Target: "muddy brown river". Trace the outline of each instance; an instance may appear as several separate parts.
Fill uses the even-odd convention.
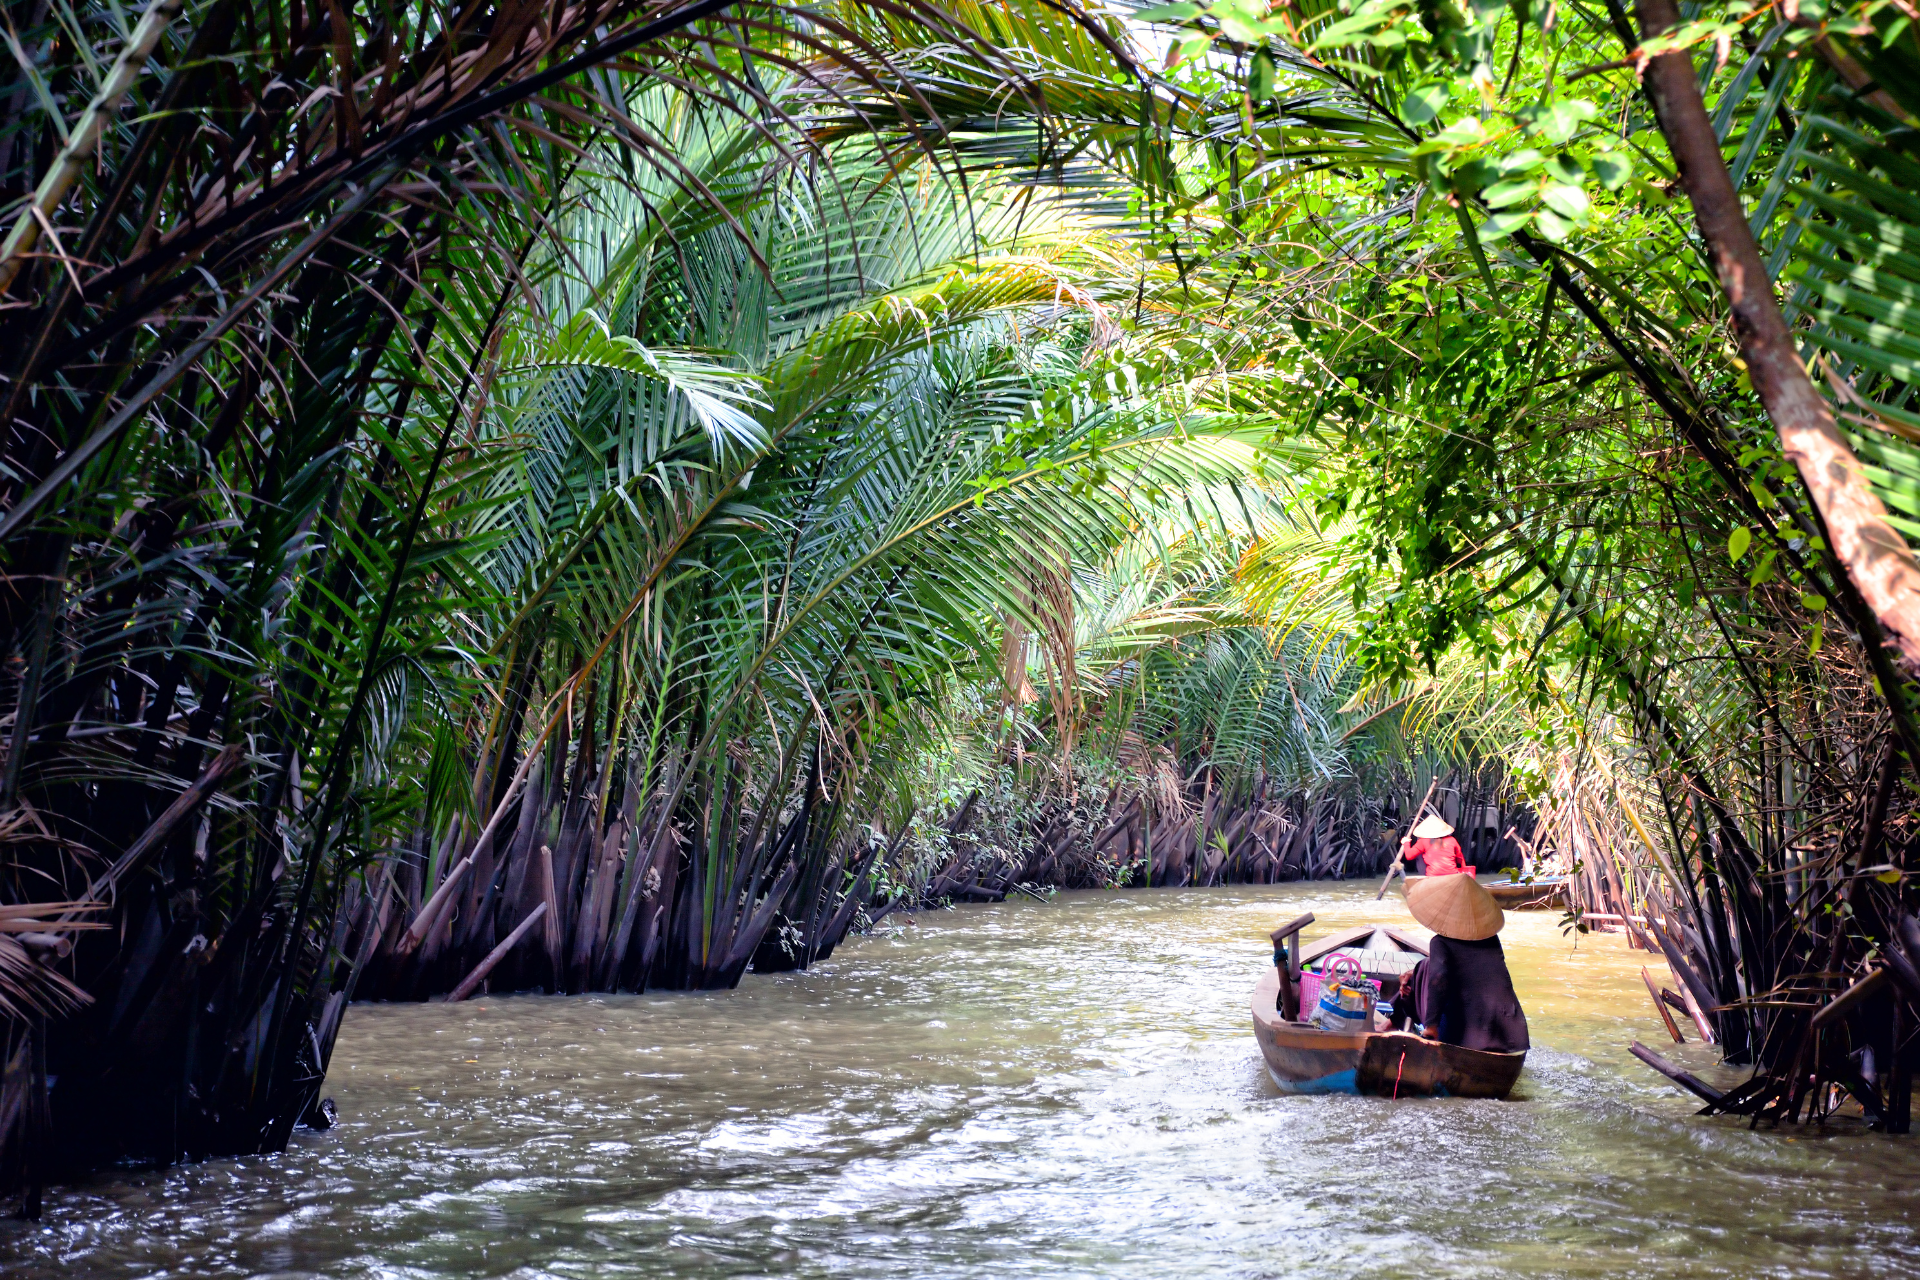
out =
[[[347,1018],[328,1079],[342,1122],[325,1134],[300,1130],[285,1155],[150,1171],[119,1171],[52,1192],[43,1223],[0,1222],[0,1272],[6,1276],[651,1277],[1682,1277],[1914,1276],[1920,1269],[1920,1139],[1876,1136],[1853,1126],[1753,1134],[1741,1122],[1692,1120],[1690,1099],[1627,1056],[1631,1039],[1669,1046],[1637,973],[1647,958],[1615,937],[1563,938],[1552,913],[1511,914],[1503,937],[1535,1043],[1515,1097],[1504,1102],[1280,1096],[1266,1080],[1249,1028],[1247,997],[1269,954],[1265,931],[1307,909],[1319,916],[1307,939],[1370,920],[1410,924],[1396,894],[1376,906],[1368,884],[1089,894],[930,913],[853,942],[812,973],[750,978],[734,993],[478,1000],[463,1005],[357,1006]],[[1712,1053],[1692,1044],[1670,1052],[1699,1067]]]

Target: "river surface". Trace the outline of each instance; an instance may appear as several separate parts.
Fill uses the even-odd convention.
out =
[[[851,943],[811,973],[749,978],[739,991],[692,996],[486,997],[461,1005],[357,1005],[346,1019],[327,1083],[342,1118],[331,1132],[300,1131],[285,1155],[107,1175],[51,1194],[43,1224],[0,1223],[0,1272],[6,1276],[1073,1277],[1911,1276],[1920,1273],[1920,1158],[1914,1143],[1841,1127],[1753,1134],[1740,1122],[1691,1120],[1691,1101],[1625,1053],[1635,1037],[1702,1067],[1713,1058],[1701,1045],[1672,1049],[1638,975],[1646,957],[1614,937],[1563,938],[1555,913],[1511,913],[1503,936],[1535,1044],[1515,1098],[1502,1101],[1282,1097],[1267,1082],[1249,1028],[1247,995],[1270,955],[1265,932],[1306,909],[1319,916],[1307,939],[1368,920],[1410,925],[1397,894],[1376,906],[1371,886],[1350,883],[1092,894],[923,914]]]

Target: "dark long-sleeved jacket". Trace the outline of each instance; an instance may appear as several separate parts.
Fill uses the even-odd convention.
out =
[[[1429,957],[1422,966],[1419,1006],[1421,1022],[1437,1028],[1441,1041],[1493,1052],[1517,1052],[1530,1048],[1526,1018],[1515,993],[1499,940],[1463,941],[1436,935],[1430,943]]]

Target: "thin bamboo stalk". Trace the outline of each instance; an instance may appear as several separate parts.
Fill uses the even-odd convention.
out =
[[[157,45],[182,8],[183,0],[153,0],[115,59],[100,87],[74,126],[0,248],[0,298],[5,296],[39,239],[43,228],[51,229],[50,220],[79,177],[125,95],[143,71]]]
[[[548,915],[547,903],[542,902],[503,940],[446,996],[449,1003],[460,1002],[470,997],[486,979],[499,962],[506,957],[534,926]]]

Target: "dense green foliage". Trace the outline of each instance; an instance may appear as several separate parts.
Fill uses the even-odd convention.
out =
[[[1195,32],[1178,50],[1215,49],[1189,77],[1198,102],[1242,109],[1236,130],[1196,106],[1185,118],[1197,164],[1160,190],[1170,223],[1206,229],[1183,246],[1188,278],[1211,278],[1222,329],[1244,337],[1245,360],[1282,364],[1306,396],[1290,423],[1345,459],[1316,482],[1319,513],[1348,522],[1338,562],[1374,679],[1433,672],[1471,652],[1542,734],[1574,707],[1621,712],[1666,820],[1643,855],[1666,870],[1668,935],[1734,1055],[1782,1072],[1763,1100],[1791,1114],[1807,1092],[1788,1064],[1873,1044],[1887,1060],[1890,1010],[1841,1038],[1805,1039],[1805,1012],[1859,965],[1888,961],[1913,990],[1904,871],[1916,774],[1913,691],[1850,575],[1747,377],[1746,351],[1669,158],[1672,122],[1655,120],[1638,74],[1662,49],[1695,48],[1711,127],[1797,339],[1895,529],[1913,535],[1912,332],[1916,34],[1900,6],[1868,4],[1847,12],[1740,5],[1692,10],[1686,26],[1643,43],[1617,6],[1377,5],[1332,7],[1168,6],[1153,13]]]
[[[1638,830],[1662,938],[1735,1055],[1778,1068],[1857,1046],[1805,1038],[1806,1009],[1869,962],[1911,969],[1901,931],[1917,750],[1912,691],[1754,388],[1728,303],[1635,72],[1662,50],[1694,49],[1715,136],[1795,335],[1898,531],[1920,533],[1914,67],[1919,38],[1899,5],[1706,8],[1644,45],[1616,6],[1184,3],[1130,18],[1045,4],[341,8],[208,2],[184,7],[11,7],[17,75],[0,138],[8,211],[0,700],[5,722],[0,997],[7,1001],[0,1142],[73,1160],[274,1148],[308,1109],[347,999],[445,992],[512,933],[498,981],[560,989],[709,986],[825,954],[876,895],[909,901],[941,874],[946,828],[985,794],[1014,864],[1123,820],[1185,822],[1178,884],[1213,875],[1340,791],[1352,849],[1378,838],[1359,796],[1407,792],[1433,755],[1539,780],[1599,749],[1660,822]],[[1130,836],[1099,877],[1169,876]]]
[[[1157,521],[1195,529],[1265,509],[1242,421],[1196,418],[1178,352],[1132,352],[1112,311],[1127,249],[980,165],[923,112],[945,73],[1022,97],[1029,61],[991,10],[871,12],[628,7],[614,10],[320,11],[213,2],[186,13],[156,5],[129,36],[119,10],[23,10],[5,164],[14,204],[5,488],[6,900],[23,919],[1,931],[5,1143],[27,1165],[275,1148],[309,1109],[347,1000],[443,991],[536,909],[545,922],[499,976],[556,988],[730,984],[749,963],[807,963],[845,932],[918,801],[907,784],[961,684],[997,678],[1002,627],[1058,624],[1054,586]],[[1089,59],[1125,33],[1103,18],[1078,48]],[[935,64],[895,39],[940,41]]]

